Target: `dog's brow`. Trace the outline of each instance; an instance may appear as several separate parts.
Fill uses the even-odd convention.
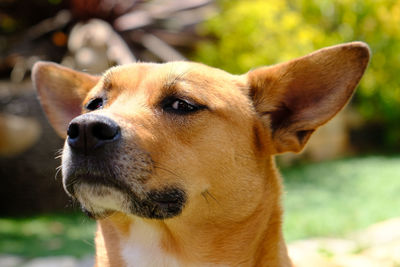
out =
[[[163,88],[161,98],[163,98],[169,95],[176,94],[177,92],[177,84],[182,82],[186,82],[187,81],[183,78],[184,74],[179,74],[181,75],[174,75],[167,78],[163,86]]]
[[[112,72],[110,71],[106,73],[103,78],[103,88],[105,91],[109,91],[112,86]]]
[[[168,78],[164,86],[167,88],[171,89],[172,88],[179,82],[183,82],[186,80],[182,77],[186,74],[182,73],[178,75],[176,75],[169,77]]]

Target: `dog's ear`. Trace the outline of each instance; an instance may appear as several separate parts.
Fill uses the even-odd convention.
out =
[[[82,104],[89,90],[95,86],[99,79],[99,77],[76,71],[54,63],[46,62],[37,62],[32,69],[32,79],[38,93],[41,104],[52,126],[61,137],[65,138],[68,125],[73,118],[81,114],[82,110]]]
[[[280,153],[288,151],[297,152],[301,151],[311,135],[317,128],[325,123],[341,110],[351,97],[368,64],[370,52],[366,44],[359,42],[355,42],[326,48],[300,58],[284,63],[268,67],[262,67],[249,72],[247,76],[250,90],[249,94],[252,99],[257,112],[267,125],[271,127],[273,142],[275,149],[274,153]]]

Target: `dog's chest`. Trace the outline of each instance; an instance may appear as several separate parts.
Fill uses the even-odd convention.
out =
[[[154,227],[138,220],[135,224],[131,226],[130,233],[128,237],[121,242],[122,255],[127,267],[142,266],[154,267],[158,266],[175,267],[184,266],[172,255],[163,250],[161,243],[161,233]]]

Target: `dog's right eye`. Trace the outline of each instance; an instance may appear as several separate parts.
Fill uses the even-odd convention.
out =
[[[91,100],[90,100],[88,104],[86,105],[86,109],[91,110],[89,111],[93,111],[103,107],[104,102],[103,98],[95,98]]]
[[[179,115],[184,115],[196,112],[197,111],[206,107],[189,100],[173,97],[171,97],[164,100],[162,106],[164,111],[171,113],[173,113]]]

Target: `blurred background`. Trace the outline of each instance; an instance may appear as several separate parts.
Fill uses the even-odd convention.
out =
[[[286,188],[284,229],[293,257],[300,261],[313,260],[334,263],[338,266],[400,266],[400,173],[400,0],[284,0],[280,1],[256,0],[249,1],[239,0],[85,0],[0,0],[0,266],[51,266],[63,262],[64,266],[88,266],[92,263],[94,222],[81,215],[78,205],[70,202],[62,189],[60,175],[55,172],[61,161],[56,158],[64,142],[52,130],[41,110],[30,79],[31,66],[38,60],[52,61],[90,73],[99,74],[111,66],[139,61],[165,62],[175,60],[194,60],[238,74],[243,73],[258,66],[270,65],[304,55],[322,47],[357,40],[368,42],[372,51],[372,60],[350,104],[333,120],[316,133],[303,153],[299,155],[288,154],[279,157],[278,162],[282,169]]]

